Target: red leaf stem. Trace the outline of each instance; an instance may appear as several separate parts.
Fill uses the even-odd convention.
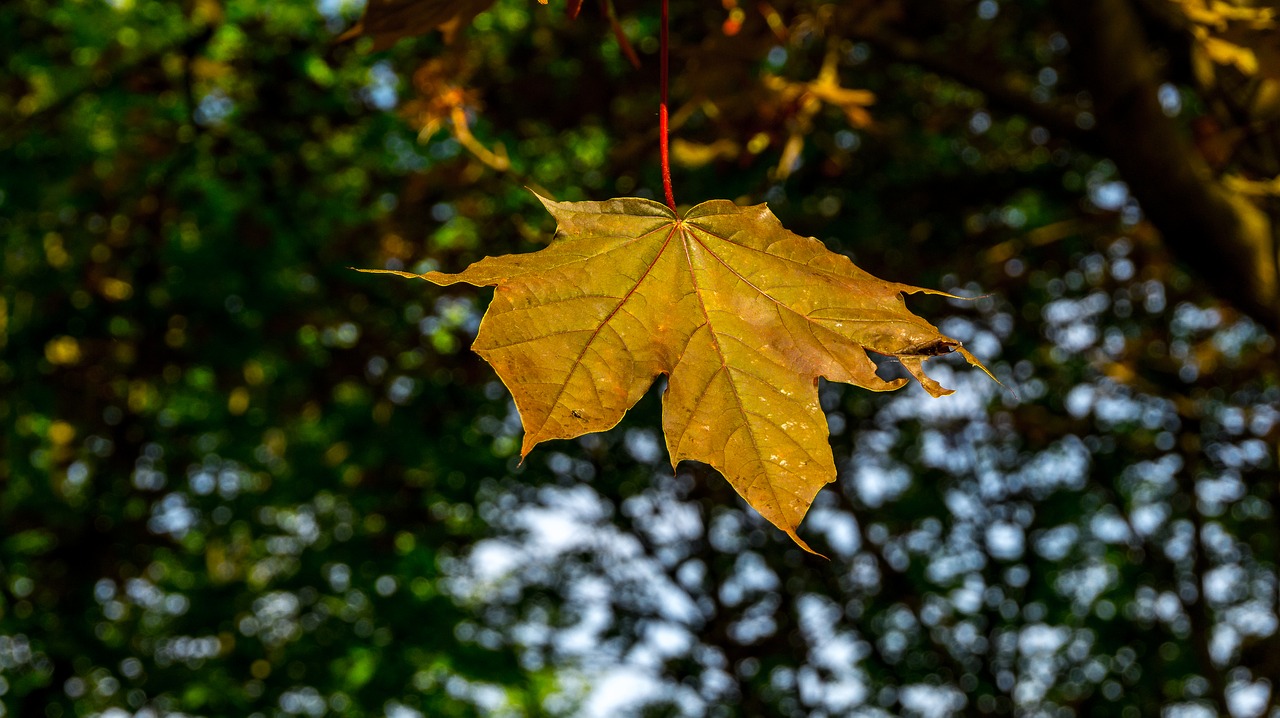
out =
[[[660,145],[662,176],[666,202],[673,212],[677,212],[672,185],[669,155],[668,87],[669,83],[669,59],[668,0],[661,0],[660,55],[660,73],[661,97],[659,113]]]

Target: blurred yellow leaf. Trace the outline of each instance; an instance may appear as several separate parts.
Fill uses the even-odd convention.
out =
[[[79,363],[81,355],[79,344],[75,338],[63,335],[55,338],[47,343],[45,347],[45,356],[50,363],[56,365],[69,365]]]
[[[196,57],[191,62],[191,72],[194,78],[202,80],[213,80],[226,77],[232,74],[231,67],[227,63],[213,60],[203,57]]]
[[[1253,197],[1273,197],[1280,196],[1280,177],[1264,180],[1254,180],[1234,174],[1228,174],[1222,178],[1227,188],[1234,192]]]
[[[233,415],[238,416],[244,414],[249,407],[250,397],[248,390],[244,387],[237,387],[231,393],[228,398],[228,411]]]
[[[797,165],[807,135],[812,127],[813,119],[824,104],[836,107],[843,111],[851,127],[862,128],[870,126],[873,120],[866,108],[875,102],[875,95],[871,91],[845,88],[839,84],[837,44],[832,43],[825,56],[823,65],[816,79],[806,83],[793,82],[778,76],[766,75],[763,79],[764,86],[774,92],[780,105],[796,107],[793,119],[788,123],[789,135],[774,174],[776,179],[786,178]]]
[[[1255,74],[1258,69],[1258,60],[1253,51],[1248,48],[1205,34],[1200,40],[1200,46],[1209,58],[1217,64],[1234,66],[1243,73],[1249,75]]]
[[[197,24],[210,25],[219,23],[223,20],[224,14],[222,4],[217,0],[195,0],[192,6],[191,13],[192,20]]]
[[[99,289],[102,295],[106,298],[113,301],[121,301],[127,299],[132,296],[133,288],[128,282],[113,278],[108,277],[101,280]]]
[[[1196,41],[1196,51],[1209,61],[1217,65],[1233,67],[1246,75],[1264,74],[1280,80],[1280,38],[1277,34],[1277,9],[1270,7],[1255,7],[1236,0],[1229,2],[1222,0],[1168,0],[1178,8],[1189,23],[1191,32]]]
[[[686,167],[695,168],[701,167],[715,161],[736,158],[741,152],[741,147],[738,143],[726,138],[721,138],[710,144],[697,143],[678,138],[672,141],[670,149],[671,159],[675,164]]]
[[[76,434],[76,428],[69,423],[62,421],[55,421],[51,423],[48,432],[48,436],[51,443],[61,446],[69,444],[74,438]]]

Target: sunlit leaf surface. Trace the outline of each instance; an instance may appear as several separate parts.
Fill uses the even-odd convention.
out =
[[[866,351],[897,357],[934,397],[952,393],[922,373],[922,358],[952,352],[961,345],[906,309],[901,294],[925,290],[876,279],[814,239],[791,234],[764,205],[742,207],[721,199],[700,204],[679,217],[664,205],[646,199],[628,198],[597,202],[542,202],[559,223],[552,245],[536,253],[485,258],[459,274],[429,273],[416,276],[443,286],[459,282],[498,287],[473,348],[491,364],[513,394],[526,430],[522,455],[545,440],[573,438],[614,427],[661,373],[671,377],[664,397],[663,426],[673,466],[684,459],[704,461],[720,471],[748,503],[808,550],[795,531],[821,487],[835,478],[826,420],[818,402],[817,377],[882,391],[901,387],[906,380],[883,381]]]

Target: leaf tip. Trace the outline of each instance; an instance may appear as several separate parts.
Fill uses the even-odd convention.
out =
[[[363,273],[378,274],[389,274],[409,278],[427,279],[427,275],[398,270],[380,269],[374,269],[351,267],[347,268]]]
[[[398,270],[378,269],[369,269],[353,267],[348,268],[362,273],[379,274],[387,274],[412,279],[420,279],[441,286],[446,286],[454,284],[460,281],[469,281],[460,278],[460,274],[448,274],[437,271],[430,271],[422,274]]]
[[[526,432],[523,439],[520,454],[520,461],[523,465],[524,460],[540,441],[532,435]]]
[[[1004,384],[979,360],[970,352],[961,345],[955,350],[959,353],[973,366],[979,369],[1002,388],[1009,392],[1016,400],[1021,401],[1020,396],[1010,387]]]
[[[800,538],[794,529],[784,529],[788,536],[801,548],[808,553],[828,561],[831,560],[827,556],[816,551],[809,546],[805,541]]]
[[[544,196],[534,188],[526,185],[524,189],[534,195],[544,206],[549,208],[551,205],[560,204],[555,200]]]

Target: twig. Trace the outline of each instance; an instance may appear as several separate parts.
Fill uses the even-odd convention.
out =
[[[102,83],[90,82],[60,97],[48,105],[20,119],[13,124],[0,130],[0,138],[15,140],[16,135],[42,122],[45,118],[55,115],[65,110],[79,98],[90,92],[99,92],[120,82],[142,67],[155,63],[171,52],[179,52],[189,56],[213,37],[214,27],[207,25],[198,32],[175,43],[156,50],[114,69]],[[0,139],[0,146],[6,144]]]
[[[600,0],[601,11],[608,21],[621,50],[635,69],[640,69],[641,62],[636,52],[628,39],[617,17],[613,4],[613,0]]]
[[[1047,129],[1053,134],[1070,140],[1085,149],[1096,152],[1100,149],[1094,132],[1083,129],[1076,124],[1076,111],[1068,106],[1037,102],[1013,83],[1005,82],[1001,74],[991,72],[990,68],[980,68],[952,54],[939,55],[928,52],[917,42],[885,31],[855,32],[851,38],[865,42],[896,61],[917,65],[924,69],[948,78],[982,93],[991,105],[1024,116]]]

